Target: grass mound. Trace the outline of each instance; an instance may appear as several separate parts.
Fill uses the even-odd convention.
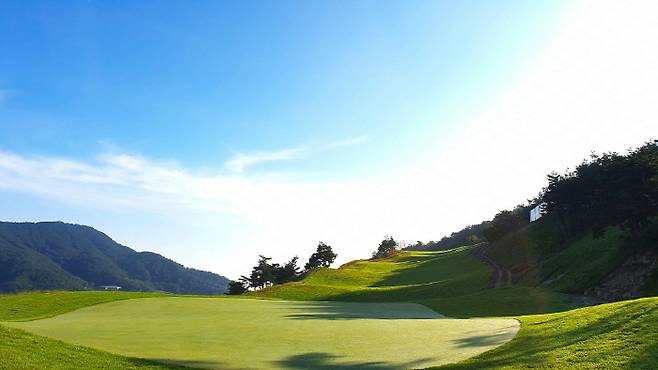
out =
[[[0,321],[19,321],[32,320],[50,317],[75,310],[80,308],[102,303],[128,299],[154,297],[165,296],[165,294],[153,293],[125,292],[112,292],[90,291],[68,292],[57,291],[53,292],[34,292],[4,295],[0,295]]]
[[[215,368],[348,368],[408,369],[443,364],[467,358],[495,347],[511,339],[518,331],[518,321],[510,319],[448,319],[421,305],[410,303],[293,302],[269,300],[170,297],[128,300],[89,307],[43,320],[7,323],[3,324],[72,343],[130,356],[181,365]]]
[[[521,328],[519,333],[512,341],[491,351],[460,363],[441,367],[442,369],[539,368],[574,369],[592,369],[596,368],[617,369],[658,369],[658,298],[653,297],[583,308],[559,313],[519,317]]]
[[[533,287],[515,287],[500,289],[490,289],[487,284],[492,270],[470,254],[472,247],[462,247],[446,251],[428,252],[403,252],[390,258],[371,261],[360,260],[351,262],[336,269],[319,269],[302,281],[275,286],[250,294],[263,297],[274,297],[289,300],[317,300],[359,302],[413,302],[422,304],[444,314],[455,317],[470,317],[543,313],[569,309],[576,307],[571,301],[568,296]]]

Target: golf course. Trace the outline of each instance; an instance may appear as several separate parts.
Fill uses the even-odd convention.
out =
[[[0,367],[5,368],[69,368],[72,362],[87,368],[173,368],[182,367],[230,369],[276,368],[303,369],[399,369],[441,367],[456,368],[595,368],[654,368],[658,363],[657,353],[658,297],[573,309],[577,305],[558,293],[520,287],[486,288],[491,268],[472,255],[470,247],[438,252],[402,252],[385,259],[352,262],[337,269],[319,269],[302,281],[275,286],[241,297],[178,296],[153,293],[103,292],[73,292],[27,293],[0,296]]]
[[[127,356],[138,357],[176,364],[216,368],[311,368],[321,363],[331,366],[354,366],[358,364],[379,364],[397,368],[426,367],[464,359],[490,349],[511,339],[519,329],[518,321],[510,319],[448,319],[423,306],[410,303],[379,303],[295,302],[237,299],[197,298],[172,297],[128,300],[93,306],[44,320],[10,323],[10,327],[18,328],[73,344],[87,346]]]

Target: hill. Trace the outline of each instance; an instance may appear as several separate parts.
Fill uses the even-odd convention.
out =
[[[477,246],[468,246],[445,251],[427,252],[401,252],[389,258],[374,260],[359,260],[348,263],[337,269],[322,268],[314,271],[302,281],[274,286],[248,294],[255,296],[280,298],[290,300],[318,300],[364,302],[386,302],[409,301],[423,304],[441,313],[456,317],[465,317],[511,315],[552,312],[576,307],[577,303],[570,296],[537,287],[508,287],[497,289],[491,289],[490,279],[493,270],[472,254]]]
[[[492,244],[486,252],[488,256],[512,273],[512,279],[516,285],[543,288],[570,294],[582,294],[604,301],[611,301],[655,295],[658,278],[658,267],[656,249],[658,245],[658,237],[654,236],[658,227],[658,222],[654,221],[648,226],[642,243],[636,242],[628,236],[628,232],[616,227],[607,227],[597,235],[589,229],[567,238],[562,237],[557,230],[556,221],[553,217],[547,216],[506,235]]]
[[[656,330],[658,326],[658,298],[653,297],[583,308],[565,312],[541,315],[522,316],[517,318],[521,323],[521,330],[513,340],[493,350],[460,363],[444,366],[440,369],[492,369],[496,368],[515,369],[540,368],[563,369],[658,369],[658,337]]]
[[[69,224],[57,222],[23,223],[0,222],[0,292],[13,292],[31,290],[88,290],[104,285],[117,285],[132,291],[164,291],[174,293],[205,294],[223,294],[228,284],[228,279],[216,274],[185,267],[156,253],[148,252],[138,252],[117,243],[103,233],[88,226]]]

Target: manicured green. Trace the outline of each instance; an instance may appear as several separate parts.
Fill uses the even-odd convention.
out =
[[[54,292],[34,292],[14,294],[0,295],[0,321],[24,321],[45,318],[54,316],[92,305],[126,299],[167,296],[166,294],[154,293],[124,292],[105,292],[99,291],[77,292],[69,292],[58,291]]]
[[[658,298],[654,297],[602,305],[553,314],[523,316],[519,318],[522,326],[518,335],[511,341],[491,351],[460,363],[441,367],[443,369],[515,369],[538,368],[571,369],[658,369]]]
[[[127,300],[92,306],[43,320],[7,323],[3,324],[61,340],[128,356],[139,357],[176,364],[191,364],[197,366],[235,368],[319,368],[377,366],[388,369],[399,369],[437,365],[467,358],[492,348],[511,339],[518,330],[518,321],[510,319],[448,319],[423,306],[411,303],[298,302],[220,298],[195,298],[169,297]]]
[[[371,261],[354,261],[336,269],[319,269],[302,281],[280,285],[252,293],[252,295],[264,297],[274,297],[290,300],[319,300],[365,302],[416,302],[453,317],[468,317],[510,315],[553,312],[578,307],[568,296],[539,288],[519,287],[500,289],[489,289],[488,282],[492,270],[470,254],[473,247],[463,247],[446,251],[430,252],[402,252],[390,258]]]

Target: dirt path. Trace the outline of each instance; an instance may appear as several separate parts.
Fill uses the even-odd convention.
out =
[[[473,250],[472,254],[482,262],[487,265],[494,269],[492,277],[492,284],[494,288],[507,287],[512,285],[512,276],[511,271],[498,265],[494,260],[487,256],[486,252],[489,247],[489,243],[482,243]]]

